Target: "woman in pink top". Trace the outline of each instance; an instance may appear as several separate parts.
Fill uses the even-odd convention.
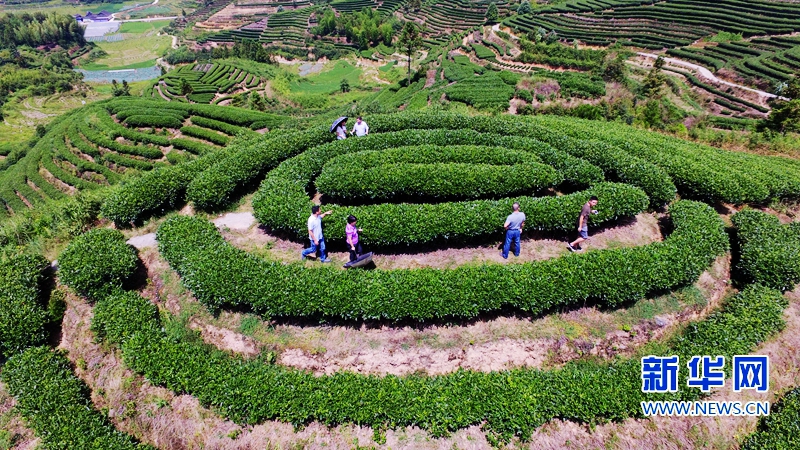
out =
[[[361,245],[359,241],[359,232],[364,231],[361,229],[356,227],[357,218],[351,214],[347,219],[346,232],[346,237],[348,248],[350,255],[350,262],[354,261],[363,253]]]

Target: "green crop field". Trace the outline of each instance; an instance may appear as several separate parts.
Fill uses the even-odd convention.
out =
[[[155,60],[160,57],[170,48],[171,38],[165,35],[159,36],[154,34],[146,36],[141,36],[116,42],[97,42],[98,47],[105,51],[108,55],[90,63],[81,65],[81,68],[88,70],[103,70],[129,68],[149,67],[155,64]]]
[[[340,83],[343,78],[352,86],[360,85],[359,78],[362,71],[346,61],[338,61],[330,68],[318,74],[313,74],[299,78],[290,85],[293,91],[302,94],[330,94],[340,90]]]
[[[138,34],[147,33],[153,31],[158,31],[169,24],[169,21],[153,21],[149,22],[126,22],[121,24],[118,33],[127,33]]]

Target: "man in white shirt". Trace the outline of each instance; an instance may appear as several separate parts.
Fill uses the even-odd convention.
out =
[[[359,116],[350,134],[354,134],[359,137],[363,136],[368,135],[369,131],[369,126],[361,119],[363,118]]]
[[[320,254],[320,262],[326,263],[331,261],[327,257],[325,244],[321,220],[324,217],[332,213],[332,211],[328,211],[324,213],[320,213],[320,207],[315,204],[312,208],[312,213],[308,220],[308,230],[311,243],[311,247],[302,251],[301,255],[302,259],[314,254],[319,250]]]

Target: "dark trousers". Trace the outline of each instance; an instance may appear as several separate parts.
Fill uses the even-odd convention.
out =
[[[506,231],[506,237],[503,248],[502,253],[502,257],[506,259],[508,258],[509,253],[512,242],[514,245],[514,255],[518,257],[520,253],[520,242],[521,230],[512,230],[510,229]]]
[[[355,250],[352,249],[352,247],[348,247],[348,248],[350,255],[349,261],[351,262],[356,260],[359,257],[357,256],[363,254],[363,250],[360,242],[357,242],[355,246]]]

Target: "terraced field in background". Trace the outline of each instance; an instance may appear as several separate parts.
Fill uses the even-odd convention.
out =
[[[541,27],[549,31],[556,31],[561,38],[571,40],[575,39],[590,45],[608,45],[616,42],[648,49],[662,49],[688,45],[699,38],[721,31],[741,34],[745,36],[788,34],[800,30],[800,5],[788,2],[779,2],[728,0],[705,2],[694,0],[669,0],[658,2],[643,0],[570,0],[565,3],[539,9],[533,14],[512,17],[506,20],[505,24],[524,33]]]
[[[720,43],[715,45],[691,46],[668,49],[667,54],[684,60],[691,61],[704,66],[715,72],[726,69],[736,74],[750,84],[757,84],[766,89],[770,90],[776,87],[779,83],[786,82],[794,75],[800,72],[800,36],[773,36],[754,38],[746,40]]]
[[[143,96],[157,99],[164,97],[171,101],[198,103],[217,103],[231,98],[234,94],[254,89],[262,85],[264,80],[260,77],[239,68],[224,64],[212,63],[198,63],[183,66],[163,76],[153,85],[144,92]],[[191,89],[189,93],[183,93],[181,89],[185,81]]]
[[[51,131],[20,161],[0,173],[0,204],[0,216],[18,213],[52,199],[58,199],[82,190],[91,190],[115,184],[140,172],[181,163],[218,149],[227,144],[233,136],[254,129],[271,128],[284,120],[279,117],[254,111],[207,105],[188,105],[183,103],[135,99],[120,99],[100,103],[66,115],[51,125]]]
[[[435,46],[446,42],[453,33],[467,30],[486,23],[485,16],[490,0],[481,0],[472,2],[465,0],[449,0],[434,2],[426,2],[420,10],[412,11],[403,9],[408,0],[388,0],[381,2],[373,0],[341,0],[332,2],[330,6],[339,13],[359,11],[364,8],[375,8],[383,14],[390,15],[397,12],[405,19],[424,23],[424,33],[425,43],[429,46]],[[216,42],[233,42],[237,39],[253,39],[264,43],[297,46],[303,46],[308,37],[309,19],[315,7],[303,7],[272,14],[257,26],[244,26],[237,30],[228,30],[213,34],[205,39]],[[502,0],[496,3],[501,14],[507,13],[509,9],[508,3]],[[352,48],[352,46],[336,44],[344,48]],[[259,20],[254,17],[253,22]]]

